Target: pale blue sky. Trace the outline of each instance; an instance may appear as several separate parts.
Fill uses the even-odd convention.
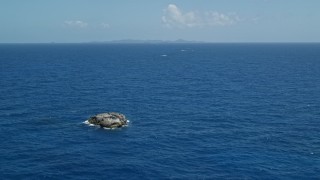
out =
[[[154,39],[169,40],[182,39],[215,42],[320,42],[320,0],[169,0],[62,0],[0,0],[0,43],[37,42],[73,42],[106,41],[124,39],[135,39],[150,40]]]

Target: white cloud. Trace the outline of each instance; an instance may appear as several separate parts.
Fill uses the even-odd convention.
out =
[[[188,12],[184,13],[180,8],[173,4],[169,4],[167,8],[164,10],[164,14],[162,17],[162,22],[164,23],[166,27],[177,27],[181,28],[190,27],[196,27],[217,26],[225,26],[232,25],[236,23],[241,20],[240,19],[236,13],[231,13],[225,14],[214,11],[209,11],[201,13],[193,11]]]
[[[88,23],[85,22],[80,20],[67,20],[69,21],[65,21],[64,24],[70,27],[83,28],[84,28],[88,27]]]
[[[164,24],[165,24],[168,26],[184,26],[191,27],[195,26],[200,22],[197,22],[197,19],[194,12],[183,13],[177,6],[173,4],[169,4],[167,8],[166,10],[165,8],[165,13],[163,17],[162,15],[162,20]]]

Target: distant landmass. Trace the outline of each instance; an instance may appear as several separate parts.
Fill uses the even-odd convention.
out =
[[[128,39],[124,39],[122,40],[105,41],[98,41],[88,42],[91,43],[113,43],[118,44],[116,43],[127,44],[153,44],[170,43],[205,43],[207,42],[199,41],[191,41],[180,39],[175,40],[171,41],[163,40],[140,40]]]

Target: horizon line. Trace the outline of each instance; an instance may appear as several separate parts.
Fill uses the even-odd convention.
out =
[[[278,41],[271,42],[273,41],[267,42],[262,42],[264,41],[258,42],[235,42],[217,42],[197,41],[189,41],[179,42],[175,41],[157,40],[135,40],[131,42],[123,40],[116,40],[112,41],[105,41],[79,42],[53,42],[55,41],[49,42],[0,42],[0,44],[319,44],[320,42],[305,41],[301,41],[291,42],[282,41],[276,42]]]

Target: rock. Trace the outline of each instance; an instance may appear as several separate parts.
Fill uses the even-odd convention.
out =
[[[123,114],[112,112],[108,112],[110,113],[106,113],[98,114],[89,118],[88,121],[90,124],[99,125],[101,126],[99,127],[112,128],[118,128],[124,126],[128,124],[128,121]]]

